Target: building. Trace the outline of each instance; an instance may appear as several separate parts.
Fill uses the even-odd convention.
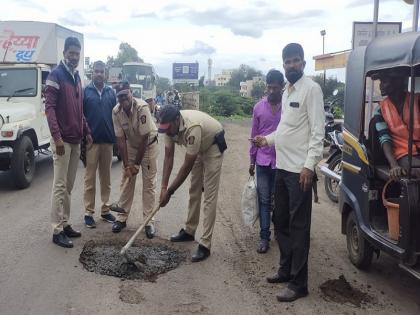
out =
[[[230,80],[232,75],[233,71],[232,69],[226,69],[221,71],[223,72],[220,74],[216,74],[214,78],[216,87],[217,86],[226,86]]]
[[[261,76],[256,76],[251,79],[253,80],[248,80],[241,82],[240,83],[240,95],[244,97],[251,97],[252,95],[252,90],[255,83],[260,82],[264,82],[264,78]]]

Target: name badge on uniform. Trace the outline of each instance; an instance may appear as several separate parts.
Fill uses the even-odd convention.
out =
[[[300,104],[299,106],[299,102],[290,102],[289,106],[295,108],[299,108]]]

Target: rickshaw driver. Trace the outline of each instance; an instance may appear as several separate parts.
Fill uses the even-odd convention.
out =
[[[394,180],[398,180],[403,176],[407,175],[407,171],[409,167],[408,159],[409,117],[409,107],[410,93],[405,90],[408,85],[408,81],[403,71],[395,69],[383,70],[372,78],[380,80],[380,88],[382,96],[387,96],[380,102],[380,106],[376,109],[375,116],[376,122],[375,126],[379,136],[379,141],[390,166],[390,177]],[[412,164],[420,167],[420,107],[418,93],[415,97],[413,134],[413,151]],[[420,178],[420,168],[412,168],[412,173],[413,177]]]

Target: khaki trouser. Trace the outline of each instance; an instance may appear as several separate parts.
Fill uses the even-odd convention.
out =
[[[143,185],[142,195],[143,211],[143,217],[146,218],[153,210],[155,206],[157,175],[157,159],[159,150],[158,143],[156,142],[147,147],[141,165],[141,169]],[[126,213],[124,214],[119,213],[117,217],[117,221],[124,222],[127,220],[133,201],[137,175],[127,179],[123,174],[120,188],[121,192],[120,198],[118,203],[119,207],[125,209]],[[138,150],[128,145],[127,144],[128,158],[130,164],[134,163]]]
[[[195,235],[196,230],[199,222],[202,191],[204,187],[203,224],[203,234],[199,243],[209,249],[211,248],[211,242],[216,216],[217,201],[223,156],[216,145],[212,145],[207,151],[198,156],[191,172],[191,186],[189,192],[190,197],[189,202],[189,210],[185,229],[188,234]]]
[[[60,233],[64,226],[68,225],[68,220],[70,215],[71,201],[71,193],[73,188],[80,156],[80,144],[74,144],[64,143],[65,150],[65,154],[61,156],[57,155],[54,140],[51,140],[51,147],[53,154],[54,177],[53,182],[51,204],[51,222],[54,234]]]
[[[109,200],[111,189],[110,173],[113,153],[113,144],[106,143],[102,144],[93,144],[86,152],[86,166],[85,175],[84,202],[86,213],[86,215],[93,216],[95,209],[96,181],[96,174],[98,169],[102,204],[101,213],[103,215],[109,212]]]

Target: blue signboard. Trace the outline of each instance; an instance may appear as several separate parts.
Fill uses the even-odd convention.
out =
[[[173,71],[172,78],[175,80],[198,80],[199,64],[197,63],[173,63]]]

